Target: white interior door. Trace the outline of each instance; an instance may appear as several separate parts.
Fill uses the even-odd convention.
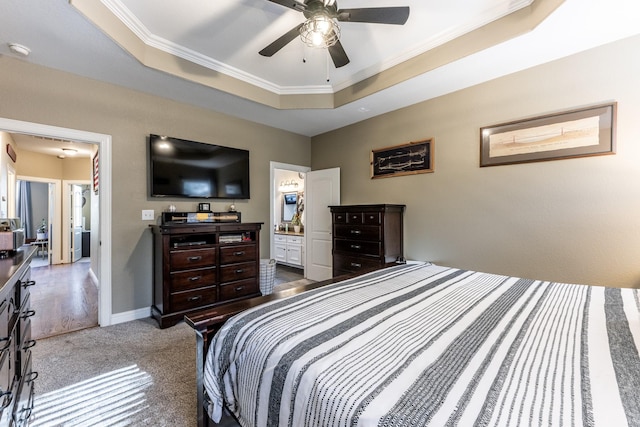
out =
[[[82,256],[82,187],[79,185],[72,185],[71,200],[72,209],[71,224],[72,233],[71,240],[71,254],[72,262],[78,261]]]
[[[332,224],[329,206],[340,204],[340,168],[322,170],[307,172],[305,179],[305,190],[306,194],[305,207],[306,222],[305,227],[306,252],[305,273],[307,278],[316,281],[330,279],[332,275]]]

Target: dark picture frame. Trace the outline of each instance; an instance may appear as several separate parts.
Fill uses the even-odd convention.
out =
[[[616,107],[617,103],[609,103],[490,126],[480,128],[480,167],[503,165],[615,154]]]
[[[434,138],[428,139],[380,149],[372,150],[370,163],[371,167],[371,179],[391,177],[434,172]]]

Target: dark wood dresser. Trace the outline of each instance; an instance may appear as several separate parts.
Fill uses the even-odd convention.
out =
[[[186,314],[243,299],[260,296],[259,283],[260,260],[259,253],[259,238],[261,223],[231,223],[211,224],[176,224],[151,226],[154,238],[153,295],[152,315],[158,322],[161,328],[169,327],[181,321]]]
[[[36,251],[36,246],[24,246],[11,256],[0,260],[0,322],[0,426],[27,426],[33,409],[34,401],[34,382],[38,375],[32,369],[31,348],[37,343],[31,337],[31,317],[35,315],[35,311],[30,308],[30,287],[36,284],[30,278],[30,262]]]
[[[333,239],[332,243],[333,263],[333,277],[344,274],[363,272],[382,267],[403,258],[403,214],[405,205],[377,204],[373,205],[353,205],[331,206]]]

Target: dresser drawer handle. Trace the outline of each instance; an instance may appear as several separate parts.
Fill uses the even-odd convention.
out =
[[[11,345],[12,341],[12,337],[10,335],[9,337],[5,337],[1,339],[0,338],[0,342],[5,341],[6,341],[6,343],[0,350],[0,352],[3,352],[8,349]]]
[[[35,315],[36,314],[35,310],[31,309],[27,311],[21,316],[24,319],[26,319]]]
[[[237,292],[241,292],[244,288],[244,286],[238,286],[240,287],[236,287],[235,290]]]
[[[203,297],[200,295],[196,296],[190,297],[188,299],[189,302],[192,302],[200,300]]]
[[[351,249],[361,249],[361,245],[352,244],[351,246],[350,244]]]
[[[8,407],[11,403],[13,399],[12,393],[11,391],[7,391],[0,394],[0,398],[4,398],[4,399],[1,406],[0,407],[0,411],[2,411]]]
[[[36,284],[35,280],[29,280],[27,281],[22,283],[22,286],[25,288],[32,286],[34,286]]]
[[[33,371],[25,377],[25,382],[27,383],[35,381],[38,378],[39,374],[37,371]]]
[[[361,268],[363,266],[359,263],[352,262],[350,263],[351,267],[357,268]]]
[[[34,339],[26,341],[22,348],[24,350],[26,350],[35,346],[36,344],[36,340],[32,340]]]
[[[236,251],[238,252],[234,252],[233,255],[236,256],[240,256],[245,255],[245,251]]]
[[[237,274],[240,274],[244,272],[244,269],[239,269],[235,270],[236,275]]]
[[[350,233],[353,234],[357,235],[361,234],[361,231],[359,230],[354,229],[350,230]]]
[[[200,280],[201,280],[202,276],[193,276],[188,279],[189,281],[194,282]]]
[[[192,257],[187,257],[188,261],[198,261],[202,259],[202,256],[190,256]]]

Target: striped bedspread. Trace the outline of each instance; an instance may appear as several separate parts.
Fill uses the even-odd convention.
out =
[[[243,426],[583,426],[640,426],[640,318],[638,290],[609,288],[538,281],[444,267],[426,263],[393,267],[264,305],[237,315],[223,326],[209,348],[205,370],[205,388],[211,402],[208,412],[216,422],[224,401]]]

